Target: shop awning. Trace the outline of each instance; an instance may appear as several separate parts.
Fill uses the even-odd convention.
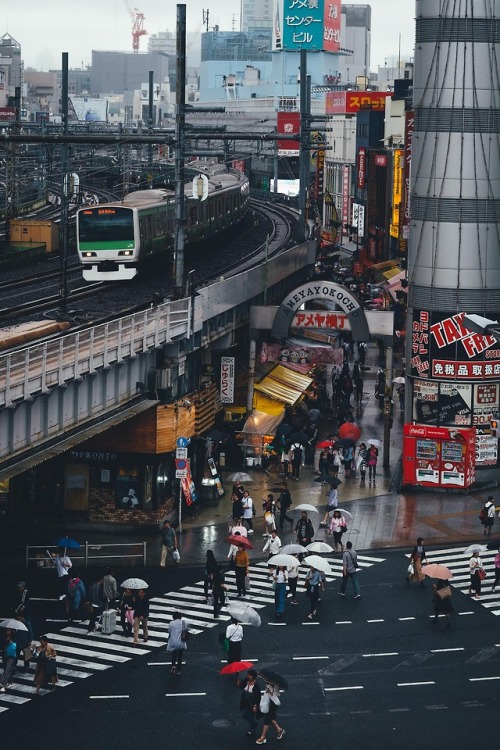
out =
[[[312,378],[295,371],[289,369],[283,365],[277,365],[270,373],[254,386],[255,390],[273,399],[275,399],[289,405],[293,405],[299,401],[303,394],[312,383]]]
[[[263,435],[274,435],[278,427],[281,423],[283,419],[284,407],[282,407],[279,414],[269,414],[255,409],[246,421],[241,431],[241,433]]]
[[[65,438],[61,440],[55,440],[42,445],[33,450],[29,455],[24,454],[5,463],[4,468],[0,468],[0,479],[4,480],[9,479],[37,466],[46,461],[57,457],[85,441],[137,415],[158,404],[156,400],[143,399],[127,407],[121,407],[119,411],[105,418],[98,418],[85,426],[78,428]]]

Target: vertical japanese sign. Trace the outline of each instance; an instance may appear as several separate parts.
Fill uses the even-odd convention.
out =
[[[400,218],[400,212],[402,200],[403,165],[403,149],[396,149],[393,153],[393,180],[392,203],[392,215],[390,227],[390,237],[399,238]]]
[[[358,150],[358,166],[357,187],[361,189],[365,187],[366,179],[366,148],[360,147]]]
[[[410,208],[410,171],[412,151],[412,143],[414,128],[414,111],[407,111],[405,114],[405,135],[404,152],[403,175],[403,185],[402,208],[400,215],[400,220],[402,231],[402,239],[409,240]]]
[[[324,185],[325,152],[326,151],[319,149],[316,155],[316,197],[321,217],[323,214]]]
[[[300,152],[300,143],[298,139],[300,132],[300,112],[277,112],[277,130],[278,134],[297,135],[297,140],[278,140],[278,156],[298,156]]]
[[[283,0],[282,23],[282,49],[299,49],[322,50],[324,33],[324,0]],[[274,49],[278,49],[276,33],[276,16],[275,14]]]
[[[350,168],[347,164],[343,167],[342,178],[342,221],[346,224],[349,220],[350,210],[349,201],[350,179]]]
[[[341,0],[324,0],[324,26],[323,49],[330,52],[338,52],[340,48],[341,18]]]
[[[232,404],[234,400],[235,362],[235,357],[221,357],[220,395],[220,401],[224,404]]]

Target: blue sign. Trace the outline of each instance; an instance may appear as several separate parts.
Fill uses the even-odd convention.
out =
[[[188,446],[189,442],[189,438],[183,437],[179,437],[176,441],[176,446],[180,448],[184,448]]]
[[[283,11],[283,49],[298,49],[323,50],[324,22],[324,0],[284,0]]]

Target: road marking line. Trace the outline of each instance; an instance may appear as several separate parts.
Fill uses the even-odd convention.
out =
[[[348,624],[352,624],[352,621],[334,621],[334,624],[339,625]]]
[[[128,695],[92,695],[88,697],[90,698],[88,699],[127,699],[131,697]]]
[[[286,624],[286,622],[268,622],[268,625],[271,626],[285,626]]]
[[[63,622],[67,623],[68,622],[67,618],[63,619],[56,619],[46,618],[46,622],[52,622],[59,623]]]
[[[496,680],[500,679],[500,676],[490,676],[490,677],[470,678],[469,677],[469,681],[479,681]]]
[[[420,682],[401,683],[397,683],[398,688],[399,687],[410,686],[413,686],[434,685],[436,683],[433,681],[424,681]]]
[[[383,622],[386,620],[382,619],[370,619],[372,620],[367,620],[367,623],[376,623]]]
[[[347,686],[343,687],[336,687],[324,688],[324,692],[336,691],[357,690],[364,689],[364,686]]]
[[[246,661],[254,662],[255,663],[259,661],[257,658],[245,658],[245,662]],[[221,662],[221,664],[228,664],[227,659],[222,659]]]
[[[398,652],[387,652],[385,653],[380,653],[364,654],[361,656],[366,657],[378,657],[389,656],[398,655]]]
[[[462,647],[458,647],[454,648],[450,648],[436,649],[431,650],[431,653],[453,652],[456,651],[462,651],[466,650]]]
[[[300,624],[305,625],[318,625],[321,623],[317,622],[307,621]]]
[[[396,708],[394,709],[389,709],[389,712],[394,712],[392,713],[401,712],[406,712],[410,711],[410,708]]]
[[[329,656],[303,656],[301,657],[293,657],[293,660],[306,660],[325,659],[329,660]]]
[[[458,612],[459,617],[460,616],[467,615],[471,615],[476,614],[472,611],[467,611],[463,612]]]
[[[399,621],[408,621],[415,620],[415,617],[402,617],[397,619],[399,619]]]
[[[205,692],[194,692],[192,693],[185,693],[165,694],[165,697],[182,697],[201,696],[205,696],[208,694]]]

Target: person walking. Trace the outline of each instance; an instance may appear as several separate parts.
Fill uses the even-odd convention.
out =
[[[213,591],[214,578],[218,569],[218,564],[215,558],[214,554],[212,550],[207,550],[206,554],[206,558],[204,580],[204,592],[206,603],[210,602],[209,601],[209,590]]]
[[[161,548],[160,567],[166,567],[167,557],[171,555],[175,567],[177,567],[179,563],[174,556],[174,551],[177,550],[177,542],[176,533],[169,520],[167,519],[163,522],[163,526],[160,532]]]
[[[493,527],[494,523],[495,511],[495,506],[493,500],[493,496],[488,496],[487,500],[484,506],[484,535],[491,536],[491,531]]]
[[[7,628],[6,633],[5,642],[2,651],[2,656],[3,672],[0,678],[0,692],[6,692],[6,689],[13,687],[12,681],[15,668],[17,661],[17,644],[15,640],[15,635],[13,629]]]
[[[312,523],[308,517],[306,511],[302,511],[300,519],[297,522],[295,529],[297,536],[297,543],[305,547],[310,544],[314,536],[314,531]]]
[[[280,487],[280,494],[277,502],[280,512],[278,524],[280,531],[283,531],[284,523],[286,521],[290,523],[290,530],[293,530],[294,519],[286,514],[292,504],[292,500],[290,492],[287,487],[286,482],[281,482]]]
[[[30,598],[28,590],[25,581],[19,581],[17,584],[17,600],[15,605],[14,610],[15,615],[22,615],[26,619],[31,619],[30,604]]]
[[[278,554],[281,547],[282,546],[281,541],[277,534],[276,530],[273,530],[267,540],[263,548],[263,553],[268,549],[268,559],[277,554]]]
[[[290,450],[289,457],[292,468],[292,478],[296,481],[298,481],[300,477],[300,471],[301,465],[303,461],[303,449],[301,443],[292,443]]]
[[[69,577],[67,592],[67,604],[68,622],[71,622],[75,619],[80,619],[81,615],[81,609],[86,599],[86,591],[84,583],[77,575]]]
[[[228,664],[237,661],[241,661],[241,655],[243,635],[243,627],[235,618],[231,617],[231,621],[227,627],[225,635],[229,645],[227,659]]]
[[[423,537],[418,537],[417,542],[410,556],[410,562],[406,579],[407,586],[409,586],[410,582],[420,582],[421,587],[424,587],[425,574],[422,569],[422,564],[427,563],[425,550]]]
[[[33,640],[33,632],[30,620],[21,614],[17,614],[14,618],[24,625],[26,629],[17,630],[15,638],[16,642],[17,660],[21,659],[23,664],[21,668],[23,672],[28,672],[30,661],[33,657],[33,653],[31,649],[31,645]]]
[[[134,597],[134,619],[133,623],[134,639],[133,643],[136,647],[139,642],[139,629],[142,624],[143,636],[143,641],[148,642],[148,628],[149,606],[149,601],[144,589],[139,589]]]
[[[286,567],[282,566],[278,566],[273,573],[273,580],[275,587],[275,612],[277,617],[281,618],[285,612],[286,594],[286,589],[288,578]]]
[[[242,499],[244,490],[241,484],[240,485],[242,491],[241,494],[238,492],[233,492],[232,497],[232,515],[233,525],[237,525],[240,524],[243,517],[243,501]]]
[[[494,559],[494,580],[491,591],[494,593],[498,584],[500,583],[500,547]]]
[[[246,593],[245,582],[246,577],[249,573],[249,557],[243,545],[239,545],[234,557],[235,570],[237,593],[237,598],[244,597]]]
[[[246,677],[241,684],[240,709],[242,717],[249,725],[249,730],[246,732],[249,737],[255,736],[255,731],[258,725],[259,707],[261,696],[261,691],[257,681],[257,670],[251,669],[247,671]]]
[[[279,687],[271,684],[266,684],[265,692],[261,699],[260,705],[260,709],[263,714],[263,726],[261,735],[256,741],[257,746],[268,743],[266,737],[270,726],[272,724],[277,733],[277,739],[281,740],[285,734],[285,730],[277,723],[277,707],[281,704]],[[262,710],[267,707],[266,711]],[[267,695],[267,700],[264,699]]]
[[[332,486],[327,494],[327,499],[324,516],[322,521],[320,524],[320,528],[327,528],[330,518],[329,514],[337,508],[338,504],[338,489]]]
[[[92,634],[96,629],[97,620],[103,612],[103,581],[101,577],[93,582],[89,588],[88,600],[85,603],[85,611],[89,618],[89,621],[87,627],[87,634]]]
[[[180,612],[174,612],[172,621],[169,623],[168,630],[169,637],[166,649],[171,655],[171,673],[177,675],[181,674],[183,653],[187,648],[188,628]]]
[[[221,610],[225,603],[227,587],[226,588],[224,570],[222,565],[218,565],[217,569],[213,575],[213,586],[212,590],[213,600],[213,615],[215,619],[218,618],[220,610]]]
[[[342,536],[347,529],[346,519],[341,514],[339,510],[334,510],[329,529],[334,538],[334,548],[335,552],[343,552],[344,548],[342,542]]]
[[[54,553],[50,556],[55,567],[58,580],[59,589],[60,593],[59,598],[62,602],[67,596],[67,592],[69,579],[69,571],[72,567],[72,561],[63,549],[59,549],[57,553]]]
[[[328,484],[328,473],[329,469],[328,452],[325,450],[320,450],[318,458],[318,467],[317,474],[319,472],[322,486]]]
[[[297,559],[296,564],[288,566],[288,586],[291,598],[290,602],[293,606],[298,604],[297,597],[297,590],[299,571],[299,560]],[[297,558],[297,554],[293,557]]]
[[[471,596],[473,589],[475,593],[473,597],[477,600],[480,600],[481,588],[481,582],[485,575],[484,568],[478,551],[475,551],[471,557],[469,562],[470,582],[469,593]]]
[[[125,636],[130,637],[132,633],[134,617],[134,597],[132,591],[129,589],[124,589],[118,607],[119,608],[121,625]]]
[[[346,589],[348,581],[351,580],[354,594],[354,599],[359,599],[361,595],[360,592],[357,571],[358,568],[357,555],[356,551],[352,547],[352,542],[348,541],[346,545],[346,549],[343,553],[343,576],[340,588],[338,594],[341,596],[346,596]]]
[[[360,480],[363,484],[366,480],[367,460],[368,449],[366,445],[363,441],[359,446],[357,450],[356,461],[356,469],[359,470]]]
[[[453,610],[453,606],[451,600],[451,590],[449,581],[439,580],[433,585],[434,593],[433,597],[434,613],[434,617],[433,624],[437,624],[439,615],[444,613],[446,620],[446,626],[448,629],[451,625],[450,615]]]
[[[378,449],[375,445],[370,445],[367,451],[367,457],[366,461],[368,468],[369,478],[369,482],[375,482],[376,470],[378,459]]]
[[[253,523],[254,507],[252,498],[250,497],[249,492],[245,490],[243,494],[242,502],[243,506],[243,522],[247,524],[248,528],[248,534],[254,534]]]
[[[110,608],[114,610],[118,596],[117,582],[112,569],[108,569],[102,581],[103,587],[103,591],[104,609],[106,610]]]
[[[51,690],[55,690],[56,685],[58,681],[57,670],[57,654],[55,648],[49,644],[47,636],[41,636],[36,665],[36,669],[34,677],[35,695],[39,695],[40,688],[44,687],[49,682]]]
[[[310,603],[310,611],[307,616],[311,621],[317,613],[316,609],[319,596],[319,592],[322,581],[321,573],[313,567],[311,567],[305,579],[306,595],[309,599]]]

